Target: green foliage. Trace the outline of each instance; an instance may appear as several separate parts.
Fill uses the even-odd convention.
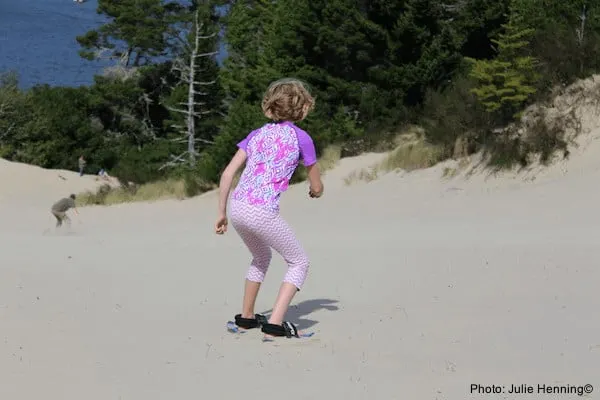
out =
[[[19,143],[16,139],[21,134],[22,128],[28,120],[27,111],[29,110],[26,95],[18,89],[18,75],[13,72],[0,74],[0,157],[7,158],[11,158],[16,154],[19,147]]]
[[[460,52],[463,57],[469,57],[477,59],[488,59],[494,57],[496,53],[492,45],[492,40],[497,37],[503,30],[502,25],[506,23],[509,12],[510,0],[473,0],[467,1],[459,0],[455,0],[446,3],[446,9],[451,10],[446,18],[451,18],[450,26],[460,46]]]
[[[497,46],[497,57],[490,60],[475,60],[468,58],[474,65],[470,76],[478,82],[473,91],[488,112],[493,113],[497,112],[504,117],[512,116],[518,117],[523,106],[536,91],[535,84],[539,77],[536,71],[537,61],[533,56],[525,55],[524,51],[529,44],[528,39],[535,31],[530,28],[521,28],[520,23],[520,17],[515,12],[507,24],[503,25],[505,31],[499,35],[499,38],[491,41]]]
[[[533,0],[515,0],[515,7],[519,9],[524,21],[528,27],[536,29],[530,44],[532,51],[540,62],[540,71],[542,78],[538,86],[543,89],[556,84],[568,84],[577,78],[583,78],[597,72],[600,68],[600,2],[596,1],[577,0],[568,2]]]
[[[489,115],[473,93],[474,82],[467,76],[461,75],[456,78],[450,86],[440,90],[428,90],[423,107],[423,118],[421,122],[428,140],[434,144],[440,146],[448,157],[457,156],[464,156],[475,151],[478,147],[475,143],[480,135],[490,129],[492,121]]]
[[[120,182],[124,184],[131,182],[138,184],[147,183],[159,179],[163,179],[167,176],[166,171],[159,169],[168,158],[173,146],[171,142],[157,140],[146,144],[142,146],[133,146],[127,140],[123,140],[118,149],[119,158],[116,164],[111,168],[111,175],[119,179]]]
[[[271,81],[288,75],[307,81],[317,102],[316,111],[300,124],[312,135],[318,149],[323,149],[327,144],[346,139],[363,133],[356,115],[360,114],[361,90],[359,83],[351,80],[367,80],[366,69],[369,64],[371,46],[367,34],[373,31],[372,27],[351,1],[295,1],[285,0],[278,2],[256,1],[239,1],[234,3],[226,20],[227,25],[226,40],[230,56],[221,72],[220,78],[227,95],[228,106],[227,114],[215,143],[208,151],[211,155],[205,159],[208,176],[214,179],[226,164],[235,151],[235,144],[251,131],[267,121],[259,108],[263,93]]]
[[[197,0],[186,2],[171,0],[98,0],[98,12],[108,18],[108,23],[77,38],[83,58],[96,59],[101,49],[123,62],[98,75],[89,87],[72,88],[39,86],[27,91],[19,91],[15,74],[0,75],[0,157],[47,167],[76,169],[79,154],[88,158],[87,172],[94,173],[102,167],[125,183],[147,184],[148,192],[98,193],[101,202],[162,196],[166,190],[177,190],[187,197],[213,186],[236,150],[238,141],[266,122],[259,105],[269,82],[284,77],[296,77],[308,83],[316,100],[316,109],[299,125],[313,136],[319,156],[333,143],[343,156],[381,147],[406,124],[422,124],[428,142],[445,156],[461,156],[477,150],[487,150],[496,166],[528,162],[530,153],[542,154],[542,159],[550,159],[555,149],[566,149],[559,128],[534,125],[527,141],[494,130],[515,119],[527,104],[548,93],[553,85],[567,83],[600,70],[600,2],[527,0],[378,0],[368,1],[342,0]],[[163,168],[168,161],[187,150],[184,133],[176,126],[186,126],[185,116],[173,110],[185,108],[190,90],[181,73],[190,61],[196,10],[203,31],[199,52],[212,55],[197,58],[195,80],[206,84],[196,86],[195,138],[199,139],[197,165]],[[212,54],[224,40],[229,56],[220,67]],[[398,166],[415,159],[415,151],[393,153]],[[216,6],[227,5],[227,16],[219,18]],[[304,179],[300,169],[293,180]],[[154,180],[165,184],[151,186]]]
[[[27,163],[35,164],[44,167],[54,167],[63,168],[76,167],[78,156],[87,152],[88,149],[102,146],[89,121],[90,110],[87,103],[89,92],[87,88],[53,88],[45,85],[34,87],[26,96],[26,106],[30,118],[10,138],[14,151],[11,158]]]
[[[79,54],[84,58],[92,60],[98,57],[98,52],[104,50],[110,50],[112,57],[124,58],[124,66],[137,66],[141,63],[147,63],[150,58],[165,55],[170,45],[169,36],[171,26],[181,19],[185,9],[177,2],[167,2],[159,0],[99,0],[97,12],[107,17],[111,21],[96,29],[76,38],[78,42],[84,49]]]
[[[256,128],[266,121],[258,106],[238,101],[231,105],[227,116],[223,123],[223,127],[219,134],[214,138],[214,143],[202,153],[199,162],[199,167],[203,178],[209,181],[218,182],[221,173],[223,169],[229,162],[234,153],[237,151],[236,144],[249,134],[251,130]]]
[[[404,104],[413,106],[421,103],[426,87],[438,85],[449,78],[461,59],[459,51],[460,39],[451,25],[447,21],[442,2],[434,0],[409,0],[402,2],[384,2],[388,7],[380,7],[373,17],[382,22],[387,38],[385,52],[389,54],[387,62],[371,70],[371,75],[381,88],[388,86],[391,90],[388,107]]]

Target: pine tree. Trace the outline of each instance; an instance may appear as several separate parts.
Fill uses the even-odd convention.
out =
[[[104,52],[110,52],[109,59],[120,59],[124,67],[138,66],[148,62],[151,58],[165,55],[169,47],[168,32],[171,25],[187,15],[186,7],[175,1],[170,2],[159,0],[99,0],[97,12],[108,18],[109,22],[76,38],[77,42],[84,48],[80,52],[80,56],[86,59],[92,60],[104,57]]]
[[[363,88],[358,82],[351,81],[361,74],[366,79],[368,64],[365,60],[368,54],[361,48],[368,48],[368,35],[360,34],[360,25],[352,24],[359,16],[353,0],[283,0],[274,2],[267,0],[241,0],[233,3],[226,19],[226,31],[225,40],[229,54],[220,73],[220,80],[226,93],[227,115],[214,144],[204,156],[203,166],[213,180],[235,151],[235,144],[251,131],[266,122],[260,107],[261,98],[269,83],[283,77],[295,77],[308,83],[317,99],[316,111],[298,125],[310,131],[319,152],[326,144],[347,138],[360,133],[355,123],[356,108]]]
[[[497,57],[490,60],[480,60],[468,59],[472,64],[470,75],[478,84],[472,91],[488,112],[496,113],[505,118],[518,118],[523,106],[536,91],[535,84],[539,77],[536,72],[537,60],[526,53],[529,41],[535,30],[531,28],[524,28],[522,18],[513,6],[508,23],[503,25],[504,31],[498,38],[492,41],[496,46]]]

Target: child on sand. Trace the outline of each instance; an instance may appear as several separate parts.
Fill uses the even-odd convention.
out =
[[[261,327],[262,332],[269,336],[299,336],[296,327],[290,321],[284,321],[284,317],[295,294],[304,284],[309,266],[309,259],[291,229],[279,214],[279,200],[282,193],[288,189],[289,181],[300,161],[307,169],[310,186],[309,197],[321,198],[323,188],[316,158],[315,148],[311,137],[293,123],[303,120],[314,107],[314,100],[302,82],[294,79],[284,79],[271,83],[262,100],[263,114],[272,121],[252,132],[238,144],[238,150],[224,171],[220,181],[219,214],[215,227],[216,234],[224,234],[227,229],[227,202],[233,179],[240,167],[246,162],[242,176],[231,197],[230,214],[232,224],[253,256],[246,278],[242,313],[235,316],[235,322],[238,327],[246,329]],[[254,311],[256,298],[272,257],[271,247],[278,252],[288,264],[288,270],[283,281],[269,320]]]
[[[65,220],[70,224],[70,220],[66,213],[72,207],[77,215],[78,213],[75,202],[75,198],[76,198],[75,194],[71,194],[68,198],[64,198],[60,200],[53,205],[50,212],[54,215],[57,220],[56,227],[60,227]]]

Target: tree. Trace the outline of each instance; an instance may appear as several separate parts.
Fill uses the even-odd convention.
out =
[[[77,88],[53,87],[46,85],[38,85],[26,93],[26,107],[29,111],[27,119],[19,128],[16,135],[12,137],[14,151],[11,159],[48,168],[76,169],[76,158],[84,152],[86,156],[95,152],[104,145],[102,137],[91,124],[90,116],[89,89],[84,87]]]
[[[26,96],[18,87],[18,75],[12,71],[8,73],[0,73],[0,157],[11,159],[15,157],[16,151],[19,146],[19,134],[20,128],[27,122],[29,108],[27,107]]]
[[[576,0],[567,2],[536,0],[514,0],[515,6],[519,11],[526,26],[535,29],[535,33],[531,39],[531,45],[532,53],[540,60],[540,70],[545,77],[540,83],[540,87],[548,87],[557,84],[567,84],[576,78],[583,78],[596,72],[600,66],[600,1]]]
[[[289,0],[276,1],[259,0],[255,1],[237,1],[232,6],[226,20],[227,28],[225,37],[229,55],[221,72],[221,81],[227,94],[228,115],[222,130],[223,134],[229,135],[234,143],[246,133],[266,121],[260,109],[260,102],[264,91],[271,81],[287,76],[307,81],[317,99],[316,111],[301,123],[315,135],[315,141],[318,148],[334,140],[349,136],[350,132],[343,123],[333,123],[334,117],[344,118],[344,122],[357,119],[357,112],[363,93],[363,88],[357,80],[366,80],[370,45],[365,30],[365,20],[356,8],[354,1],[346,0],[327,1]],[[327,137],[318,135],[325,132],[324,127],[329,127]],[[341,107],[346,113],[339,113]]]
[[[528,39],[532,36],[535,30],[531,28],[523,28],[523,21],[517,10],[513,9],[508,23],[503,25],[504,31],[498,38],[491,41],[496,45],[497,57],[490,60],[480,60],[468,59],[473,65],[470,75],[478,84],[472,91],[488,112],[493,113],[499,113],[502,118],[515,118],[519,116],[523,106],[536,91],[535,84],[539,76],[536,70],[537,59],[527,54]]]
[[[492,39],[497,38],[502,31],[502,25],[506,23],[509,11],[510,4],[510,0],[446,0],[442,6],[443,7],[447,25],[451,28],[455,35],[457,42],[460,46],[460,52],[463,56],[478,59],[488,59],[495,56],[494,48],[492,45]]]
[[[146,63],[154,57],[167,55],[170,45],[168,33],[171,26],[185,15],[185,8],[178,1],[146,0],[99,0],[97,12],[107,17],[109,22],[76,38],[77,42],[84,48],[79,52],[83,58],[91,60],[103,57],[103,53],[110,52],[110,58],[116,58],[121,59],[124,66],[138,66]]]
[[[460,49],[462,42],[457,39],[451,24],[452,15],[440,0],[407,0],[398,2],[382,0],[377,0],[372,6],[368,15],[385,29],[387,39],[383,61],[375,68],[371,68],[372,79],[378,87],[389,93],[386,108],[393,110],[407,106],[411,107],[419,105],[424,98],[426,88],[440,85],[448,81],[461,60]]]
[[[181,133],[182,137],[174,139],[179,142],[183,140],[187,145],[186,151],[176,156],[172,155],[170,161],[163,166],[176,166],[186,161],[191,168],[195,167],[198,154],[197,142],[211,144],[210,136],[203,132],[198,133],[197,121],[205,118],[216,111],[218,99],[214,89],[211,94],[210,87],[217,87],[216,45],[217,32],[214,26],[210,26],[210,17],[214,11],[209,3],[194,10],[194,19],[190,31],[188,41],[183,41],[183,54],[174,61],[172,70],[180,74],[179,85],[171,96],[171,101],[176,105],[167,105],[167,109],[176,114],[180,114],[185,118],[184,125],[175,118],[171,126]],[[182,94],[185,89],[185,101],[178,101]],[[204,17],[200,18],[201,11]]]

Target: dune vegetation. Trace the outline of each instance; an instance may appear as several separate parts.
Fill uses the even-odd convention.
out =
[[[141,22],[136,18],[136,1],[99,0],[98,11],[107,18],[107,24],[77,37],[83,60],[95,60],[101,49],[108,49],[116,63],[96,76],[92,84],[75,88],[40,85],[22,90],[16,72],[0,70],[0,157],[47,168],[76,170],[79,156],[87,158],[86,173],[96,174],[102,168],[122,183],[118,188],[108,187],[81,196],[81,204],[113,204],[117,202],[189,197],[215,187],[223,169],[236,149],[235,144],[266,121],[259,106],[262,95],[269,82],[289,75],[306,81],[317,100],[315,111],[299,125],[311,134],[325,170],[333,160],[370,151],[392,150],[384,162],[349,179],[369,180],[388,170],[423,168],[445,159],[464,157],[477,152],[487,153],[490,167],[501,168],[526,165],[541,157],[548,162],[568,151],[562,125],[549,129],[527,122],[533,133],[526,138],[507,126],[521,125],[524,110],[533,104],[549,102],[560,88],[600,71],[600,5],[558,2],[552,7],[543,7],[539,0],[428,1],[424,8],[419,0],[377,2],[365,8],[344,0],[258,2],[251,8],[244,2],[184,2],[145,0],[145,4],[157,12]],[[421,127],[421,135],[413,142],[395,144],[397,133],[413,126]],[[227,57],[223,63],[216,60],[223,39],[227,45]],[[294,180],[304,179],[301,171]]]

